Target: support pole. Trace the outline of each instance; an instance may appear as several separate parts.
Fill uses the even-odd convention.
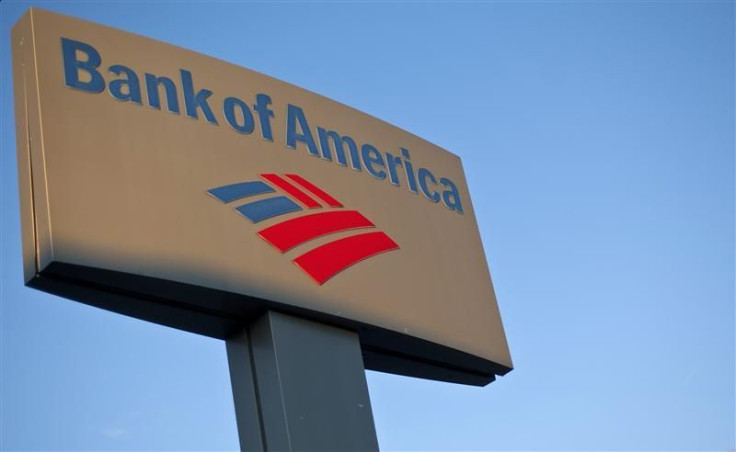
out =
[[[378,447],[359,340],[356,333],[275,312],[269,311],[238,335],[226,340],[227,352],[240,442],[242,451],[300,451],[304,450],[337,451],[377,451]]]

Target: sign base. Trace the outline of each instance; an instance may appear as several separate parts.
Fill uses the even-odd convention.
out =
[[[269,311],[252,324],[226,341],[227,352],[241,449],[245,451],[288,450],[357,451],[378,450],[378,446],[359,339],[357,333],[271,311]]]

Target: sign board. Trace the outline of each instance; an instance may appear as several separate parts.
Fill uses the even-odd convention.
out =
[[[124,314],[216,338],[225,338],[268,309],[278,311],[357,331],[368,369],[482,386],[510,370],[512,365],[460,158],[395,126],[319,95],[253,71],[188,50],[74,18],[32,8],[13,29],[12,37],[25,279],[29,286]]]

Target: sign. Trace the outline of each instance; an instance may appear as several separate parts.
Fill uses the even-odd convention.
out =
[[[380,120],[309,91],[229,63],[129,33],[33,8],[14,28],[12,36],[25,279],[29,286],[124,314],[216,338],[225,338],[268,309],[357,331],[368,369],[482,386],[510,370],[512,365],[460,159],[451,153]]]

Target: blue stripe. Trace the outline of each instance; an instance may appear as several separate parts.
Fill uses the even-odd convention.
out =
[[[275,191],[273,188],[261,181],[253,181],[233,184],[219,187],[208,190],[208,193],[223,202],[228,203],[235,200],[246,197],[253,196],[265,193],[270,193]]]
[[[302,208],[293,201],[283,196],[277,196],[249,203],[236,208],[238,212],[250,220],[254,223],[279,215],[302,210]]]

